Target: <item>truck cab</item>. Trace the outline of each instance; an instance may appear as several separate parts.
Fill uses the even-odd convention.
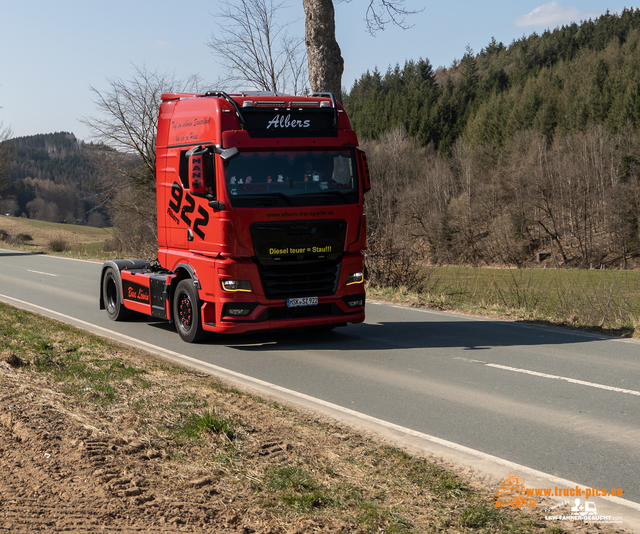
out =
[[[184,341],[197,341],[205,332],[238,333],[260,330],[303,327],[327,328],[364,321],[364,251],[366,247],[366,222],[363,209],[364,195],[370,187],[366,156],[360,149],[346,113],[330,92],[301,97],[276,94],[211,92],[203,94],[168,93],[161,96],[156,147],[156,184],[159,251],[157,266],[138,260],[104,263],[101,284],[101,303],[111,318],[126,317],[131,310],[172,320]]]

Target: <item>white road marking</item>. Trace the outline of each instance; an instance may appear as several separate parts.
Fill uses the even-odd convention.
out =
[[[534,371],[497,364],[489,363],[483,361],[458,357],[453,358],[471,363],[478,363],[490,367],[545,378],[560,380],[580,385],[621,393],[628,394],[636,396],[640,396],[640,391],[631,390],[580,380],[572,378],[555,375]]]
[[[55,274],[49,273],[33,270],[29,270],[29,269],[26,271],[38,274],[50,276],[56,277],[59,275]]]
[[[342,406],[335,404],[246,375],[193,358],[131,337],[108,329],[61,313],[5,295],[0,294],[0,299],[17,303],[23,308],[31,311],[40,309],[45,315],[58,317],[67,322],[80,326],[94,333],[100,332],[112,339],[126,342],[138,348],[143,348],[179,363],[185,364],[203,370],[208,370],[213,376],[233,377],[243,382],[281,393],[356,418],[405,435],[418,438],[484,460],[491,462],[522,473],[543,478],[559,486],[570,488],[578,487],[584,491],[592,489],[587,486],[540,471],[461,445],[370,416]],[[640,511],[640,504],[618,497],[609,496],[597,498]],[[469,360],[465,358],[456,358],[463,360],[484,363],[478,360]]]

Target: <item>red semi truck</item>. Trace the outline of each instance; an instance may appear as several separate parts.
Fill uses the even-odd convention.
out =
[[[106,261],[103,266],[100,283],[100,305],[112,320],[125,320],[135,312],[174,322],[181,338],[188,343],[200,340],[206,332],[239,333],[260,330],[304,327],[327,328],[365,320],[364,261],[366,221],[363,209],[364,194],[370,187],[367,161],[343,108],[331,93],[319,93],[306,97],[259,93],[227,94],[219,91],[202,94],[163,93],[159,113],[156,146],[156,179],[159,261],[151,263],[140,259]]]

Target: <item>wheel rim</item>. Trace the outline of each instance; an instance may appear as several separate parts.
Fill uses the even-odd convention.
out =
[[[179,321],[181,328],[185,331],[189,331],[192,324],[193,312],[191,300],[187,294],[183,293],[180,297],[178,309]]]

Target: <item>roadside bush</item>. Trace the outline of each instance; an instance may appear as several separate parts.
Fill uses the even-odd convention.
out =
[[[122,246],[119,240],[115,238],[110,237],[110,238],[105,239],[104,246],[103,244],[102,252],[108,253],[111,252],[122,252]]]
[[[53,252],[63,252],[69,250],[69,245],[66,240],[60,238],[56,238],[48,241],[48,249]]]
[[[403,128],[397,128],[383,135],[382,143],[370,143],[366,146],[372,177],[375,187],[368,193],[366,206],[368,251],[366,257],[366,278],[369,284],[375,287],[382,287],[416,289],[421,280],[420,270],[423,265],[425,254],[423,242],[412,236],[408,230],[409,210],[404,208],[415,194],[414,185],[421,170],[414,163],[424,151],[416,146],[415,140],[409,138]]]
[[[18,234],[13,236],[6,231],[2,230],[0,234],[0,240],[6,242],[11,245],[20,246],[29,241],[34,241],[31,235],[23,233]]]
[[[114,229],[113,238],[118,244],[118,251],[137,257],[152,259],[157,257],[158,248],[156,218],[156,201],[155,194],[148,188],[130,186],[118,192],[112,202],[111,211],[113,218],[113,225]]]
[[[369,237],[368,250],[365,260],[366,278],[369,284],[374,287],[382,288],[386,287],[395,289],[404,288],[418,291],[424,280],[423,267],[423,261],[424,255],[418,250],[419,244],[408,239],[396,238],[391,233],[383,232],[377,232]]]

